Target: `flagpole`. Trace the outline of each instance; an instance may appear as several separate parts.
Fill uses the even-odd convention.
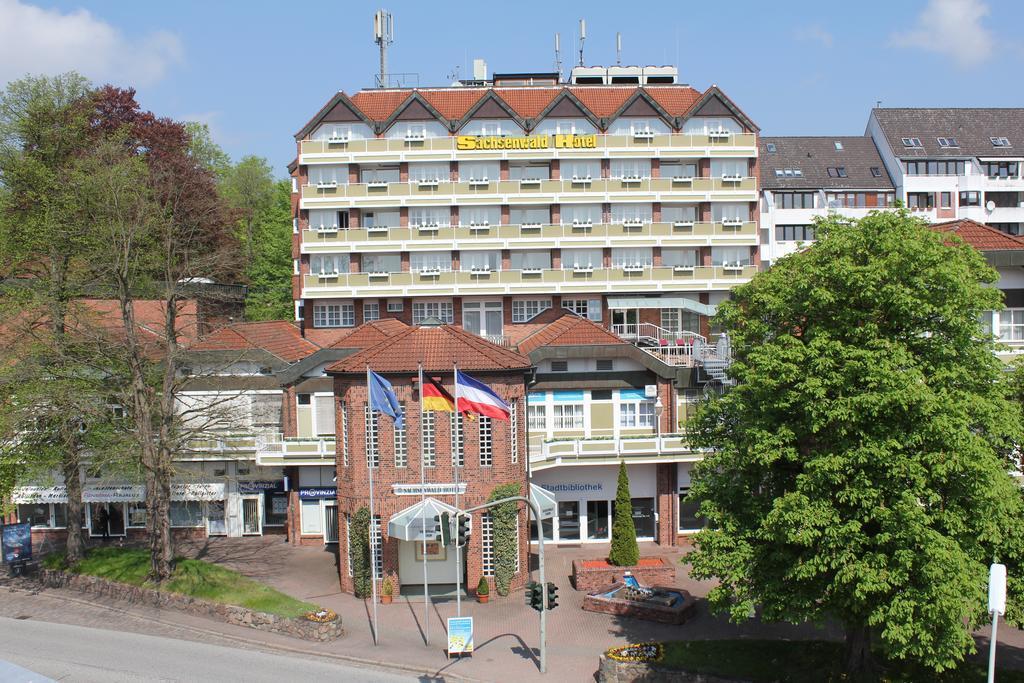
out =
[[[371,565],[370,569],[371,587],[371,593],[373,608],[373,638],[374,646],[378,645],[378,616],[376,582],[376,553],[373,530],[375,522],[374,511],[373,468],[372,458],[368,448],[366,448],[369,489],[369,509],[370,515],[369,538]],[[367,400],[369,408],[367,415],[370,422],[374,421],[374,409],[371,388],[371,380],[369,364],[367,367]],[[367,424],[365,432],[369,432],[369,424]],[[364,434],[364,444],[366,444],[366,434]]]
[[[420,412],[420,418],[419,422],[420,428],[421,496],[421,515],[425,514],[426,510],[425,503],[425,456],[422,442],[424,418],[424,378],[422,361],[418,366],[418,380]],[[430,645],[429,628],[430,619],[429,614],[430,600],[427,567],[427,551],[426,520],[423,516],[421,526],[423,535],[422,544],[422,560],[424,591],[424,632],[426,645]]]
[[[455,410],[452,421],[453,427],[460,429],[460,435],[463,445],[464,454],[465,439],[464,434],[461,430],[465,426],[459,411],[458,376],[457,363],[453,362],[454,376],[454,386]],[[456,554],[456,584],[457,616],[461,618],[461,585],[462,565],[460,547],[456,538],[455,550]],[[459,453],[453,449],[453,464],[455,491],[455,508],[459,510],[460,499],[459,494]],[[458,440],[453,439],[454,444],[458,445]]]

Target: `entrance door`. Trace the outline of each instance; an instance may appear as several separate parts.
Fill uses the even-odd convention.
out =
[[[259,496],[248,496],[242,498],[242,511],[243,535],[261,535],[260,504],[260,500]]]
[[[638,311],[634,309],[625,310],[619,309],[611,311],[612,327],[613,332],[624,338],[631,339],[636,339],[638,335]]]
[[[633,498],[631,501],[632,515],[637,537],[642,538],[655,538],[655,523],[654,498]]]
[[[328,503],[324,507],[324,540],[325,544],[334,544],[338,543],[338,510],[336,504]]]
[[[90,535],[95,537],[112,536],[125,536],[124,504],[120,503],[89,503],[89,523]]]
[[[208,504],[208,533],[211,535],[226,535],[227,531],[225,516],[225,501],[210,501]]]

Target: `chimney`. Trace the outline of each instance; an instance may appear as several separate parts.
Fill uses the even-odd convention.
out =
[[[473,60],[473,80],[482,81],[487,80],[487,63],[482,59],[478,58]]]

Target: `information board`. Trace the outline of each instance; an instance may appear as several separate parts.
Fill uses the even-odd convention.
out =
[[[473,617],[457,617],[447,619],[448,645],[448,656],[454,655],[471,654],[473,650]]]

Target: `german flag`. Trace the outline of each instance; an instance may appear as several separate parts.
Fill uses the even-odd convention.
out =
[[[455,404],[453,397],[434,377],[424,376],[424,384],[421,390],[421,396],[422,406],[424,411],[431,411],[454,412]]]

